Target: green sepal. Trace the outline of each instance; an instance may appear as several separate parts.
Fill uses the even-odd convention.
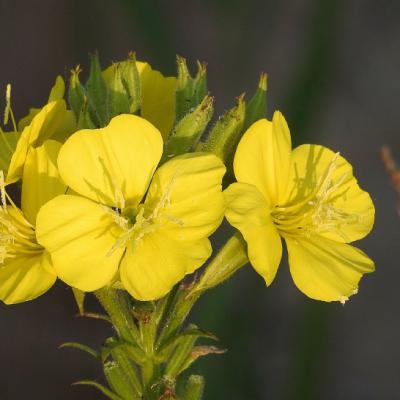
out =
[[[102,75],[102,71],[97,53],[90,55],[90,73],[86,85],[87,94],[89,102],[89,109],[92,119],[99,127],[103,127],[108,124],[109,120],[108,93],[105,81]]]
[[[179,346],[182,341],[188,337],[196,338],[196,340],[200,338],[204,338],[217,341],[218,337],[213,334],[213,333],[205,331],[194,325],[191,325],[183,331],[164,343],[162,347],[158,348],[157,357],[161,362],[166,360],[165,359],[169,356],[173,349]]]
[[[140,76],[137,68],[136,57],[134,52],[130,52],[126,61],[127,62],[122,63],[122,77],[123,83],[128,94],[130,103],[129,108],[129,113],[136,113],[141,107],[141,87]]]
[[[165,371],[165,375],[169,378],[173,378],[177,377],[182,370],[182,368],[194,347],[198,337],[191,335],[180,338],[179,345],[175,347],[174,351],[166,366]],[[195,329],[198,327],[194,324],[190,324],[188,328],[191,329]]]
[[[206,268],[200,279],[194,286],[189,296],[194,295],[198,295],[201,293],[222,283],[228,279],[240,268],[245,265],[248,261],[246,244],[241,234],[238,232],[228,240],[211,261]]]
[[[85,90],[84,86],[81,83],[79,79],[79,75],[81,71],[79,64],[75,69],[71,70],[71,74],[69,84],[68,94],[68,98],[69,104],[74,113],[76,120],[78,120],[86,97]]]
[[[112,66],[112,76],[109,87],[109,102],[110,114],[111,118],[120,114],[129,113],[130,109],[130,98],[125,85],[123,81],[123,72],[124,68],[122,63],[114,63]]]
[[[197,375],[190,375],[187,380],[182,394],[180,398],[184,399],[185,400],[201,400],[203,396],[204,389],[205,383],[203,376]]]
[[[82,315],[85,313],[84,306],[85,297],[86,293],[76,288],[72,287],[72,290],[74,297],[76,303],[79,311],[79,314]]]
[[[74,342],[68,342],[61,344],[59,347],[59,349],[68,347],[77,349],[87,353],[97,359],[101,359],[100,354],[95,350],[88,346],[84,345],[80,343]]]
[[[175,127],[166,145],[164,156],[164,160],[166,160],[177,155],[188,152],[195,147],[206,128],[213,115],[213,98],[207,95],[200,104],[191,112],[181,119]]]
[[[80,111],[77,125],[77,129],[93,129],[97,128],[97,127],[93,121],[91,116],[89,103],[87,98],[85,95],[81,110]]]
[[[210,132],[205,142],[201,146],[201,151],[210,152],[216,154],[219,158],[226,163],[230,158],[232,154],[235,150],[240,138],[242,132],[245,116],[245,110],[246,108],[243,94],[238,99],[238,104],[222,116],[216,123]]]
[[[178,123],[187,114],[201,103],[208,92],[207,85],[206,65],[203,63],[197,62],[198,69],[195,78],[192,77],[187,66],[186,60],[183,57],[177,56],[177,67],[178,71],[176,95],[176,122]]]
[[[247,130],[248,127],[258,120],[266,117],[267,109],[267,74],[262,72],[259,82],[258,87],[255,93],[248,103],[246,107],[246,112],[245,119],[243,127],[243,131]]]
[[[112,400],[126,400],[119,396],[103,385],[95,381],[91,380],[83,380],[81,381],[75,382],[71,385],[83,385],[90,386],[94,387],[104,394],[107,397]]]
[[[140,399],[140,395],[136,390],[131,384],[128,378],[118,363],[114,361],[109,361],[103,364],[103,368],[104,374],[108,383],[113,391],[117,393],[121,398],[125,400],[129,400]]]
[[[193,82],[192,106],[194,107],[201,103],[201,102],[208,93],[207,82],[207,75],[206,64],[201,62],[197,61],[198,70]]]

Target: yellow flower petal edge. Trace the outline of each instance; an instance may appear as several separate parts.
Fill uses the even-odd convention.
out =
[[[65,143],[60,152],[58,159],[58,165],[61,177],[72,190],[94,201],[114,207],[137,206],[147,189],[151,178],[161,157],[163,144],[160,132],[154,126],[144,119],[133,115],[121,115],[112,119],[106,128],[92,130],[87,129],[76,132]]]
[[[124,257],[121,264],[121,277],[122,283],[126,290],[135,298],[142,301],[150,300],[154,300],[162,297],[168,293],[176,283],[180,281],[187,273],[191,273],[205,262],[211,254],[211,245],[208,239],[201,239],[193,242],[189,241],[180,241],[169,237],[160,231],[148,234],[143,239],[132,246],[128,246]]]
[[[242,138],[237,148],[234,159],[234,170],[237,181],[244,183],[253,184],[264,196],[268,202],[275,203],[279,202],[285,193],[288,180],[290,165],[291,141],[289,129],[286,122],[281,113],[275,112],[272,122],[266,119],[262,119],[251,125]]]
[[[31,123],[24,128],[18,140],[15,151],[12,156],[7,175],[6,184],[15,182],[22,178],[24,164],[30,147],[37,147],[43,144],[47,139],[60,137],[64,138],[70,134],[75,130],[75,124],[73,118],[71,121],[71,113],[66,108],[64,100],[58,100],[50,103],[43,107],[39,113],[33,118]]]
[[[319,236],[315,236],[310,239],[296,238],[286,238],[286,242],[288,250],[291,275],[297,287],[309,297],[317,300],[346,302],[351,295],[357,293],[359,282],[363,274],[373,272],[375,268],[373,262],[368,256],[358,249],[348,244],[340,243]]]
[[[157,210],[157,215],[153,216],[155,222],[179,240],[195,240],[207,237],[215,231],[222,221],[225,208],[224,197],[222,193],[221,182],[226,170],[225,166],[216,155],[205,153],[191,153],[173,158],[160,167],[155,173],[145,201],[145,208]]]
[[[298,288],[308,296],[318,300],[343,302],[356,292],[361,275],[374,271],[374,263],[361,251],[346,244],[364,237],[372,228],[374,220],[374,206],[369,195],[360,188],[353,174],[351,165],[341,156],[322,146],[312,145],[303,145],[291,151],[289,130],[281,113],[275,113],[272,122],[261,120],[252,125],[245,133],[238,146],[234,160],[234,172],[239,183],[231,185],[225,192],[227,203],[226,216],[229,222],[241,232],[247,243],[249,258],[253,266],[269,284],[274,277],[282,252],[280,236],[286,240],[291,274]]]
[[[56,274],[52,268],[50,257],[48,253],[44,253],[32,256],[28,254],[21,254],[14,258],[9,259],[0,270],[0,299],[6,304],[14,304],[32,300],[43,294],[52,287],[56,280]]]
[[[255,186],[241,183],[236,183],[231,185],[224,192],[227,204],[226,217],[230,224],[239,230],[242,234],[248,245],[248,256],[251,263],[256,270],[264,279],[267,285],[270,285],[275,278],[282,255],[282,248],[281,239],[277,230],[272,221],[267,203],[262,195]]]
[[[57,167],[57,158],[61,147],[61,143],[52,140],[48,140],[41,146],[37,148],[30,148],[25,162],[23,174],[21,201],[21,208],[28,221],[34,226],[36,222],[36,216],[41,206],[53,198],[66,192],[67,187],[61,179]]]

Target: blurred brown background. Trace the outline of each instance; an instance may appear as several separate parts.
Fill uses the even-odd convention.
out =
[[[400,271],[400,220],[396,214],[396,198],[381,164],[379,151],[382,144],[390,145],[400,158],[400,78],[400,2],[367,0],[246,0],[165,1],[145,0],[70,0],[12,1],[0,0],[0,90],[4,91],[7,83],[13,83],[13,109],[20,118],[30,107],[44,104],[56,74],[68,75],[69,69],[79,63],[87,70],[87,53],[98,48],[104,66],[125,56],[129,50],[136,50],[139,59],[146,60],[165,73],[175,73],[175,53],[185,56],[193,66],[196,59],[208,61],[209,88],[216,97],[218,114],[233,106],[235,96],[255,89],[260,71],[269,73],[269,113],[278,108],[287,116],[295,143],[316,142],[341,152],[353,165],[362,187],[371,193],[377,208],[376,228],[360,245],[377,263],[377,272],[362,279],[359,294],[344,305],[311,302],[294,287],[284,262],[273,285],[267,289],[258,275],[248,265],[222,287],[210,292],[197,307],[191,319],[220,336],[221,345],[230,349],[227,354],[202,361],[194,370],[207,376],[206,399],[254,400],[277,399],[371,400],[400,398],[400,317],[398,312]],[[84,378],[102,379],[97,363],[84,354],[71,349],[57,350],[58,345],[66,341],[100,344],[109,333],[104,323],[73,318],[76,311],[70,291],[61,283],[36,301],[16,306],[0,306],[0,398],[5,400],[34,399],[102,399],[94,389],[70,386],[71,382]],[[216,247],[222,240],[221,234],[216,240]]]

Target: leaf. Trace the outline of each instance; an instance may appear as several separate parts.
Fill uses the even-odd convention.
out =
[[[106,387],[102,385],[97,382],[90,380],[84,380],[73,383],[72,385],[81,385],[92,386],[99,390],[100,391],[111,400],[123,400],[121,397],[116,394]]]
[[[68,342],[61,344],[59,347],[59,349],[68,347],[73,348],[75,348],[84,352],[85,352],[98,359],[100,359],[100,355],[97,351],[93,349],[88,346],[84,345],[80,343],[74,342]]]

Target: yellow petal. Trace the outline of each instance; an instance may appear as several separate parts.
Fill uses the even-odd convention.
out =
[[[138,65],[141,80],[142,102],[142,106],[141,115],[157,127],[165,140],[171,132],[175,118],[175,99],[176,85],[177,81],[175,77],[165,77],[159,72],[151,68],[149,64],[145,63],[137,63],[142,65]]]
[[[21,202],[21,207],[27,220],[33,225],[35,225],[36,217],[37,213],[42,205],[57,196],[66,192],[67,187],[60,178],[57,166],[57,157],[61,147],[61,143],[52,140],[48,140],[40,147],[29,149],[24,168],[23,175]]]
[[[60,100],[64,98],[65,90],[65,84],[63,79],[59,74],[56,78],[54,85],[51,90],[49,95],[48,102],[49,103],[53,101]]]
[[[324,214],[322,213],[320,226],[316,232],[330,239],[343,242],[351,242],[362,238],[370,232],[373,226],[375,211],[373,203],[368,193],[362,190],[353,176],[352,166],[342,157],[325,147],[317,145],[303,145],[296,148],[292,153],[292,163],[286,202],[293,203],[300,201],[315,191],[325,178],[327,185],[321,192],[319,196],[327,194],[325,204],[332,206],[330,214],[337,213],[335,228],[324,229]]]
[[[19,136],[19,132],[0,132],[0,170],[6,173],[8,170],[11,159],[16,147]]]
[[[145,203],[146,210],[151,210],[157,223],[179,240],[194,240],[207,237],[217,229],[223,219],[224,211],[224,199],[221,186],[222,178],[225,172],[225,167],[219,158],[214,155],[205,153],[192,153],[176,157],[167,162],[158,169],[154,175]]]
[[[36,235],[39,243],[51,253],[54,267],[60,279],[72,286],[84,291],[91,291],[101,288],[110,282],[118,270],[118,265],[124,249],[118,247],[111,251],[122,231],[115,222],[112,211],[103,206],[81,197],[68,195],[63,195],[55,198],[44,205],[40,210],[37,217]]]
[[[0,269],[0,299],[7,304],[14,304],[34,299],[46,292],[54,283],[56,279],[56,275],[52,267],[50,257],[47,252],[31,255],[25,254],[12,258],[7,258],[4,264]]]
[[[207,260],[211,253],[211,245],[208,239],[203,239],[191,242],[185,241],[180,241],[173,239],[159,231],[146,235],[140,240],[128,244],[126,252],[121,263],[120,274],[122,283],[127,291],[135,298],[143,301],[159,299],[169,292],[176,283],[183,279],[186,274],[191,273],[198,268]]]
[[[297,287],[305,294],[309,297],[317,300],[328,301],[338,301],[345,302],[349,297],[357,292],[359,281],[364,273],[374,272],[374,263],[360,250],[350,245],[333,241],[314,234],[309,238],[285,238],[287,245],[291,275]]]
[[[35,116],[30,124],[24,128],[18,142],[10,164],[6,182],[7,184],[12,183],[22,178],[23,168],[29,148],[39,146],[49,139],[57,135],[64,136],[71,133],[71,131],[74,127],[70,123],[66,124],[67,112],[65,103],[62,99],[48,104]]]
[[[234,171],[238,182],[246,183],[254,185],[272,205],[278,204],[285,193],[290,165],[291,141],[289,129],[283,115],[275,111],[272,122],[265,119],[260,120],[254,123],[244,134],[237,148],[234,160]]]
[[[109,125],[102,129],[78,131],[67,140],[60,152],[58,162],[60,173],[63,179],[74,191],[95,201],[122,208],[125,200],[125,205],[135,206],[139,203],[147,188],[153,173],[161,157],[163,144],[159,131],[145,119],[132,115],[121,115],[112,119]]]
[[[270,209],[261,193],[252,185],[241,183],[234,183],[227,188],[224,192],[226,200],[226,216],[229,223],[240,231],[247,243],[249,260],[258,273],[263,277],[267,285],[270,285],[275,277],[282,255],[282,245],[280,236],[274,225],[270,216]]]

